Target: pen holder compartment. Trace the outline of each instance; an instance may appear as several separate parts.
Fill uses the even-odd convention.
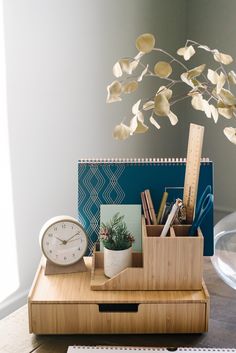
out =
[[[166,237],[162,237],[160,236],[163,226],[157,225],[146,225],[144,222],[143,227],[143,260],[144,268],[147,269],[147,276],[150,283],[153,278],[153,286],[161,290],[200,290],[202,283],[203,261],[203,236],[199,227],[196,236],[188,236],[188,232],[191,226],[192,225],[175,225],[170,228]]]
[[[191,225],[184,224],[182,225],[173,225],[172,228],[174,233],[176,237],[189,237],[189,235],[188,234],[191,227]],[[195,232],[194,236],[197,237],[201,237],[202,235],[200,228]]]
[[[104,256],[103,252],[94,251],[93,258],[91,276],[91,289],[96,290],[201,290],[202,286],[203,256],[203,236],[199,227],[196,236],[187,236],[191,225],[175,225],[169,229],[166,237],[160,237],[163,227],[162,225],[146,225],[143,217],[142,222],[142,253],[133,253],[133,260],[132,267],[128,267],[112,278],[105,277],[104,272]]]
[[[147,237],[160,237],[162,231],[164,227],[164,225],[146,225],[147,233]],[[170,237],[170,229],[167,233],[166,237]]]

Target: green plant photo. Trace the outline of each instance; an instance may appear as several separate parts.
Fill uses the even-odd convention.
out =
[[[124,250],[130,248],[135,240],[134,236],[133,236],[127,228],[127,226],[125,222],[124,221],[124,215],[120,215],[119,211],[112,218],[109,222],[105,223],[101,223],[100,230],[100,240],[105,248],[109,249],[110,250]]]

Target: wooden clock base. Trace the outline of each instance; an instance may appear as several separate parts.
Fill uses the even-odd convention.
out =
[[[80,272],[85,272],[87,271],[87,267],[86,266],[83,257],[82,259],[77,262],[77,263],[67,266],[60,266],[53,263],[47,260],[46,261],[45,271],[45,275],[49,275],[64,274]]]

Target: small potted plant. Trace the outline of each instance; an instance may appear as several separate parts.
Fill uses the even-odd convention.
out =
[[[133,235],[129,231],[125,222],[124,221],[124,215],[120,215],[118,211],[113,217],[110,221],[106,223],[102,223],[100,229],[100,240],[104,247],[104,272],[106,276],[110,278],[114,276],[126,268],[132,266],[132,244],[135,240]]]

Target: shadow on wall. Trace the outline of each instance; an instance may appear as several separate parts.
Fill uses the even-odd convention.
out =
[[[120,0],[118,5],[114,1],[101,0],[97,2],[85,0],[67,2],[51,0],[16,2],[12,0],[4,1],[4,15],[7,68],[7,99],[14,210],[14,221],[13,240],[15,244],[19,285],[12,285],[11,294],[1,304],[1,313],[7,314],[25,301],[39,260],[38,232],[41,226],[50,217],[64,213],[75,216],[77,188],[76,162],[79,158],[94,157],[176,157],[180,155],[180,145],[183,123],[174,128],[163,120],[163,129],[158,134],[154,130],[145,136],[138,136],[125,143],[118,143],[111,138],[111,132],[115,124],[130,114],[131,102],[128,97],[119,105],[109,106],[105,104],[106,88],[112,77],[111,72],[112,66],[118,58],[128,54],[135,55],[135,38],[142,33],[151,32],[156,35],[160,44],[168,50],[179,47],[186,39],[186,1],[160,0]],[[150,95],[149,90],[155,88],[152,82],[148,81],[141,96]],[[7,266],[0,266],[4,274]],[[8,267],[14,265],[11,257]]]

